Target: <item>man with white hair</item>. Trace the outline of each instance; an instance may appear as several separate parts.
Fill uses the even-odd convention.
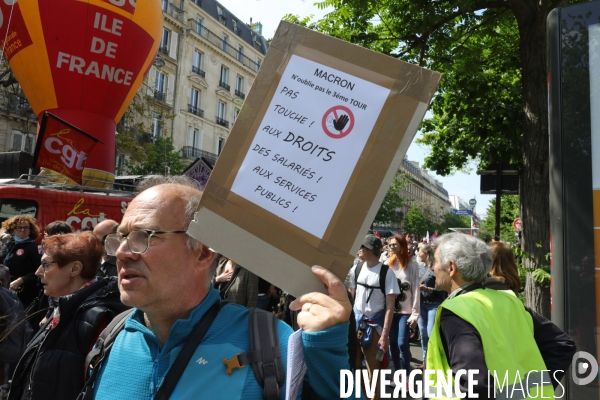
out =
[[[429,370],[452,371],[459,381],[462,393],[467,393],[469,384],[473,387],[472,392],[482,398],[506,397],[506,390],[513,396],[516,391],[519,398],[554,398],[554,390],[571,361],[575,348],[572,340],[557,327],[549,321],[523,306],[522,302],[513,294],[484,288],[482,284],[492,267],[491,249],[480,239],[461,233],[450,233],[435,240],[436,250],[433,270],[436,280],[436,290],[447,291],[451,295],[439,306],[435,322],[428,346],[426,366]],[[456,375],[459,370],[478,370],[470,383],[467,374],[460,376]],[[436,393],[436,387],[430,387],[428,393]],[[452,398],[460,397],[456,393]]]
[[[179,183],[165,183],[158,179],[158,185],[147,188],[131,202],[117,231],[108,235],[105,240],[106,252],[117,257],[118,276],[122,302],[134,308],[114,342],[110,353],[94,368],[99,373],[93,387],[96,400],[129,399],[196,399],[200,398],[239,399],[286,398],[285,382],[273,386],[276,377],[267,373],[274,371],[279,359],[285,367],[288,361],[287,347],[292,328],[280,321],[276,325],[279,342],[272,350],[271,358],[257,366],[264,372],[264,390],[248,363],[259,355],[251,352],[248,308],[230,304],[219,306],[219,292],[210,285],[215,252],[186,233],[202,194],[195,188]],[[312,272],[328,289],[329,294],[311,293],[301,296],[290,305],[290,309],[299,311],[297,322],[303,328],[302,337],[303,351],[307,367],[305,391],[310,388],[315,395],[324,399],[339,397],[339,370],[349,368],[346,344],[351,307],[343,283],[329,271],[313,265]],[[171,375],[188,340],[207,317],[212,315],[212,320],[199,345],[190,349],[193,353],[177,375]],[[169,376],[174,376],[176,385],[167,391]],[[263,347],[269,344],[265,335],[259,337]],[[239,361],[244,354],[249,362]]]

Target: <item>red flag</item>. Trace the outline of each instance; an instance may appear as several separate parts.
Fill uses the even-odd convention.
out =
[[[76,182],[82,185],[82,174],[87,157],[99,140],[91,136],[79,129],[62,120],[50,113],[45,112],[40,125],[33,162],[33,166],[46,168],[59,173]]]
[[[381,237],[378,231],[376,229],[375,234],[375,236],[379,238],[381,238]]]

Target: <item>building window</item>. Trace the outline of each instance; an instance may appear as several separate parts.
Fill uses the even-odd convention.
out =
[[[219,5],[217,5],[217,9],[220,21],[221,21],[221,23],[225,24],[227,19],[224,15],[223,10],[223,8]]]
[[[225,34],[223,34],[222,39],[222,49],[226,52],[228,52],[229,46],[229,36]]]
[[[226,140],[220,137],[218,138],[217,147],[217,155],[220,155],[224,146],[225,141]]]
[[[167,55],[169,54],[169,45],[170,41],[171,31],[165,28],[163,28],[163,32],[162,37],[160,42],[159,51]]]
[[[167,11],[168,13],[169,9],[169,0],[162,0],[162,9],[163,11]]]
[[[202,53],[197,50],[194,51],[193,62],[193,66],[199,68],[197,69],[202,69]]]
[[[237,32],[238,27],[237,22],[237,20],[233,19],[232,18],[233,30],[235,32]]]
[[[201,149],[202,147],[202,131],[199,129],[190,126],[189,133],[188,145],[196,149]]]
[[[32,135],[28,135],[16,130],[12,131],[11,151],[23,151],[32,154],[34,149],[33,142],[36,136]]]
[[[243,46],[239,45],[238,47],[237,60],[241,62],[243,62],[244,54],[244,50]]]
[[[201,16],[197,15],[195,18],[194,25],[194,31],[199,34],[203,36],[204,34],[203,26],[204,24],[204,20]]]
[[[227,119],[226,118],[226,104],[220,101],[218,103],[218,117],[223,120]]]
[[[235,95],[243,99],[245,98],[245,94],[243,88],[244,86],[243,81],[243,77],[237,75],[236,78]]]
[[[262,61],[260,58],[257,58],[256,69],[257,73],[259,69],[260,69]]]
[[[237,119],[239,115],[240,111],[240,109],[236,108],[235,107],[234,112],[233,121],[235,122]]]
[[[161,115],[153,112],[152,115],[152,133],[154,140],[162,135],[162,130]]]
[[[223,66],[221,68],[221,76],[220,78],[222,82],[227,83],[228,81],[228,74],[229,70],[227,67]]]
[[[192,72],[203,77],[205,77],[205,73],[202,68],[203,54],[197,50],[194,51],[193,59]]]
[[[164,93],[164,92],[166,77],[165,73],[162,72],[157,70],[156,72],[155,79],[155,90]]]
[[[197,89],[193,88],[191,89],[190,104],[190,105],[195,108],[199,108],[200,106],[200,93]]]
[[[222,87],[228,91],[230,90],[230,86],[228,84],[228,78],[229,70],[226,66],[221,66],[221,70],[219,86]]]

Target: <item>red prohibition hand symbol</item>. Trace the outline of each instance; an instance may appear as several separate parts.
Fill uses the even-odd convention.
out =
[[[340,105],[332,107],[325,112],[322,121],[322,127],[325,133],[331,138],[338,139],[345,137],[353,130],[355,119],[353,113],[349,108]]]

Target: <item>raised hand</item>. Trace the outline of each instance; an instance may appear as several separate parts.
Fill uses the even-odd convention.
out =
[[[312,266],[312,272],[316,276],[327,286],[329,295],[315,292],[303,295],[292,302],[289,306],[290,310],[301,310],[297,318],[298,325],[308,332],[315,332],[327,329],[337,324],[343,323],[348,321],[350,316],[352,306],[349,301],[345,286],[335,275],[323,267],[317,266]]]
[[[334,128],[338,131],[342,131],[348,123],[349,119],[348,115],[346,115],[344,114],[336,120],[334,118],[333,122]]]

